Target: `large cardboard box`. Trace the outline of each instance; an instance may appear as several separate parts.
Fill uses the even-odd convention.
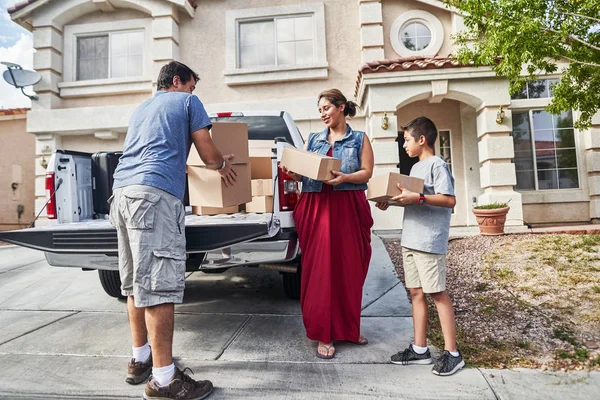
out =
[[[252,201],[251,189],[250,168],[249,164],[241,164],[233,166],[237,173],[236,181],[234,185],[226,187],[218,171],[199,166],[188,166],[189,193],[190,205],[216,207],[220,208],[238,205]]]
[[[273,196],[273,179],[252,179],[251,183],[252,189],[252,196]]]
[[[424,186],[424,180],[419,178],[411,177],[397,173],[391,172],[385,174],[372,177],[368,184],[367,199],[374,202],[387,202],[391,205],[395,205],[399,206],[399,204],[390,200],[393,197],[401,194],[400,188],[398,190],[397,184],[413,192],[422,193]]]
[[[246,123],[214,122],[210,132],[213,141],[218,150],[224,155],[234,154],[234,158],[230,160],[231,164],[245,164],[249,162],[248,133],[248,128]],[[205,164],[201,159],[194,144],[191,149],[187,161],[187,165],[198,166],[204,166]]]
[[[239,205],[227,207],[221,208],[217,207],[197,206],[192,206],[192,214],[201,215],[211,215],[226,214],[230,214],[239,212]]]
[[[247,213],[260,213],[273,212],[273,196],[254,196],[251,202],[247,203],[245,208]]]
[[[339,171],[341,166],[341,160],[339,159],[297,149],[290,147],[285,147],[282,156],[280,164],[291,171],[315,180],[326,181],[335,177],[331,172],[332,170]]]
[[[269,157],[250,157],[251,175],[251,179],[270,179],[273,177],[272,170],[272,166],[273,160]]]

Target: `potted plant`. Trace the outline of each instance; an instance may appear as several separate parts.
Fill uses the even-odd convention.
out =
[[[506,216],[510,208],[507,203],[495,202],[489,204],[481,205],[473,207],[473,212],[475,215],[482,235],[500,235],[504,234],[504,227],[506,219]]]

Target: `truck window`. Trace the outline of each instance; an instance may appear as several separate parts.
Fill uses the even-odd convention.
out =
[[[283,117],[277,116],[232,116],[228,117],[217,117],[211,118],[211,121],[216,122],[244,122],[248,124],[248,130],[249,140],[273,140],[277,137],[282,137],[292,144],[294,143]]]

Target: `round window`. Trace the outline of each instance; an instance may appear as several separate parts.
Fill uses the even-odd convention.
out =
[[[415,51],[420,51],[428,47],[432,40],[431,30],[424,24],[420,22],[409,22],[400,29],[398,39],[408,50]]]

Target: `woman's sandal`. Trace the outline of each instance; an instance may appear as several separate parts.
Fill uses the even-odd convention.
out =
[[[317,348],[316,356],[319,358],[324,359],[330,359],[334,358],[335,354],[335,347],[333,347],[333,344],[329,345],[319,344]],[[327,355],[322,355],[324,354],[319,353],[319,348],[325,348],[327,351]],[[329,353],[332,348],[334,350],[333,354],[329,355]]]
[[[362,335],[360,335],[359,340],[356,342],[350,342],[357,345],[365,345],[369,343],[368,339],[367,339]]]

